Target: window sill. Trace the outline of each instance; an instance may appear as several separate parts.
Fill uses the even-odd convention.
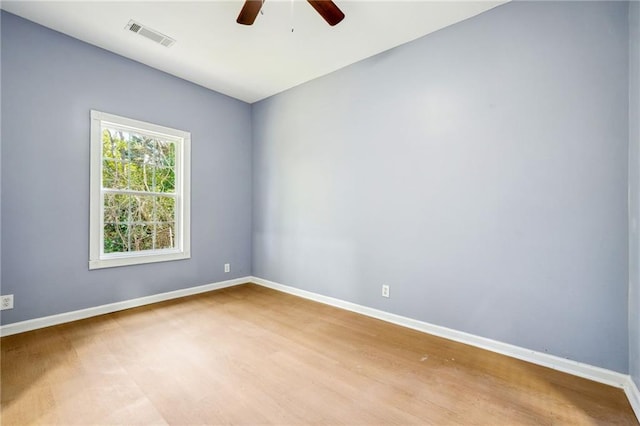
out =
[[[90,260],[89,263],[89,270],[125,266],[144,264],[151,263],[170,261],[189,259],[191,254],[188,252],[175,252],[173,253],[151,254],[131,256],[120,256],[102,259]]]

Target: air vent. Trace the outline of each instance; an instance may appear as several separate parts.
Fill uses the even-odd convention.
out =
[[[157,31],[152,29],[132,20],[130,20],[125,28],[135,33],[163,46],[168,47],[172,46],[175,42],[175,40]]]

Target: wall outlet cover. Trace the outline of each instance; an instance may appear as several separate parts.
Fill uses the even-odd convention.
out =
[[[3,295],[1,296],[0,297],[0,310],[2,310],[13,309],[14,305],[13,295]]]
[[[388,285],[383,285],[382,288],[382,296],[388,298],[390,297],[390,289]]]

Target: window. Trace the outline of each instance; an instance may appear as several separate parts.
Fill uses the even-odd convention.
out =
[[[90,269],[183,259],[190,257],[190,198],[190,133],[96,111],[91,111],[91,172],[90,217]]]

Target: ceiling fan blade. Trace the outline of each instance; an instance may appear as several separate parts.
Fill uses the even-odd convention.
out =
[[[333,26],[337,24],[343,20],[345,16],[344,14],[333,1],[329,0],[307,0],[314,8],[325,20],[329,25]]]
[[[246,0],[242,9],[237,19],[237,24],[248,25],[252,25],[261,9],[263,2],[262,0]]]

